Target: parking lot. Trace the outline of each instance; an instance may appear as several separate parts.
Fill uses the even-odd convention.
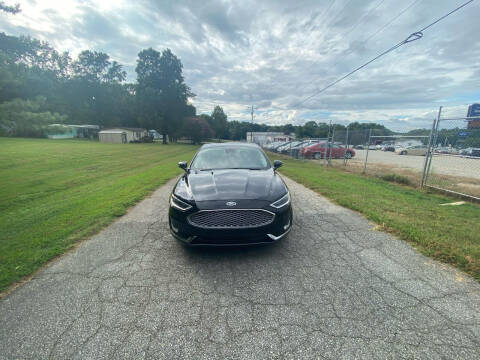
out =
[[[286,179],[292,195],[295,217],[293,229],[289,236],[273,246],[239,249],[189,249],[176,242],[168,232],[167,215],[168,196],[173,184],[172,180],[135,207],[126,215],[97,235],[44,269],[30,281],[0,301],[0,359],[215,359],[319,359],[446,359],[472,359],[480,357],[480,285],[457,270],[422,256],[406,243],[388,234],[374,230],[374,226],[360,215],[333,204],[305,187]]]
[[[461,176],[479,180],[478,175],[480,172],[480,158],[471,158],[447,155],[434,155],[432,163],[432,172],[438,174],[454,176]],[[379,150],[370,150],[368,156],[368,163],[374,163],[390,165],[394,167],[405,168],[410,168],[418,171],[422,171],[425,159],[425,157],[423,156],[397,155],[399,154],[391,152],[386,152]],[[364,161],[366,154],[366,150],[355,150],[356,155],[353,161]]]

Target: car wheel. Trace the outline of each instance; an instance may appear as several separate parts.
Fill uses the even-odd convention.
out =
[[[407,151],[403,150],[405,151],[401,151],[400,154],[401,155],[407,155]]]
[[[322,158],[322,157],[321,153],[317,153],[319,152],[315,153],[313,157],[318,160]]]
[[[347,159],[351,159],[352,157],[352,153],[350,152],[346,152],[345,155],[346,160]]]

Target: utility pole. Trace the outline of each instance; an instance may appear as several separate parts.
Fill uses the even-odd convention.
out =
[[[251,121],[253,124],[254,120],[254,107],[252,104],[251,109]]]

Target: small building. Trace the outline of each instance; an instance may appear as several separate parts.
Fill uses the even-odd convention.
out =
[[[255,143],[261,146],[274,142],[283,141],[290,141],[295,138],[295,134],[286,135],[281,132],[246,132],[246,141],[249,143]]]
[[[103,130],[98,133],[99,139],[100,142],[111,143],[127,143],[127,134],[125,131],[119,130]]]
[[[48,138],[53,139],[61,139],[82,138],[95,139],[98,137],[98,133],[101,128],[97,125],[82,125],[60,124],[52,124],[48,126]]]
[[[120,127],[116,128],[106,129],[99,132],[99,139],[101,142],[124,143],[137,142],[142,140],[145,136],[149,136],[147,130],[142,128],[136,128]]]

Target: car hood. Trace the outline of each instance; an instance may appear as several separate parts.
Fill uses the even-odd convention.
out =
[[[174,191],[175,194],[187,200],[193,200],[197,202],[205,201],[224,200],[252,200],[250,199],[275,201],[287,192],[286,186],[281,178],[273,169],[261,170],[233,169],[222,170],[202,171],[191,170],[189,174],[185,174],[178,182]]]

